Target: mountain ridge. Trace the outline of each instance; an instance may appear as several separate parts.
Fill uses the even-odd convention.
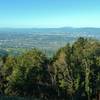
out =
[[[83,32],[96,33],[100,33],[100,28],[90,27],[74,28],[75,27],[62,27],[58,28],[0,28],[0,32],[26,32],[24,33],[31,32],[37,32],[41,33],[45,32],[43,33],[49,32],[47,33],[52,32],[56,32],[54,33],[61,32],[70,32],[68,33],[77,32]]]

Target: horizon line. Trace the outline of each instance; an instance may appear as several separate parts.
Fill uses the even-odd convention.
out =
[[[54,29],[63,28],[100,28],[100,27],[93,27],[89,26],[89,27],[84,26],[80,27],[67,26],[64,26],[60,27],[0,27],[0,29],[46,29],[44,28],[49,29],[53,29],[56,28]]]

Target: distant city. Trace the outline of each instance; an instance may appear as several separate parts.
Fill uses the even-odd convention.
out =
[[[33,28],[29,29],[25,28],[27,29],[22,28],[24,29],[19,28],[21,29],[7,28],[1,28],[0,31],[0,49],[2,49],[7,50],[7,51],[12,53],[12,52],[16,53],[18,49],[18,53],[20,51],[22,51],[26,49],[37,48],[45,50],[45,51],[50,53],[54,52],[59,48],[64,46],[69,42],[73,42],[79,37],[93,38],[96,39],[100,40],[100,28],[77,28],[66,27],[62,28]]]

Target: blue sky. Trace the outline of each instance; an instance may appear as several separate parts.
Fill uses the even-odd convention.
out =
[[[100,0],[0,0],[0,27],[15,27],[13,28],[19,27],[17,28],[24,27],[59,27],[63,27],[67,26],[72,27],[100,27]]]

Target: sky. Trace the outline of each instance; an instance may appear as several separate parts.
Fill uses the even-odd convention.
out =
[[[100,0],[0,0],[0,27],[4,27],[9,28],[7,27],[14,28],[33,28],[49,27],[47,28],[51,27],[53,28],[54,27],[100,27]]]

